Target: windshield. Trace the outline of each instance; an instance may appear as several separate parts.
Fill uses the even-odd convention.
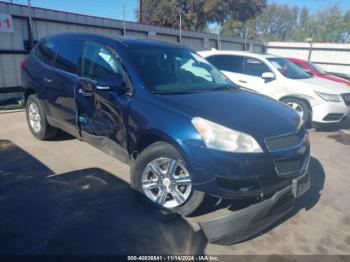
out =
[[[327,74],[325,70],[324,72],[324,69],[317,65],[309,62],[307,62],[308,66],[312,68],[313,70],[322,75],[326,75]]]
[[[231,88],[235,85],[229,80],[217,69],[203,58],[187,49],[181,48],[173,48],[139,47],[137,48],[128,48],[128,55],[132,63],[133,63],[147,88],[156,93],[180,93],[208,91],[220,89],[227,89]]]
[[[292,62],[285,58],[268,58],[268,59],[275,68],[283,75],[288,78],[293,79],[303,79],[310,78],[310,76],[303,70],[297,66]]]

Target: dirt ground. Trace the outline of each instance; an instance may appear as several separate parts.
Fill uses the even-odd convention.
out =
[[[135,198],[128,184],[129,178],[129,168],[125,165],[85,143],[64,134],[53,141],[37,141],[30,133],[27,127],[24,112],[0,112],[0,254],[170,254],[346,254],[350,254],[350,123],[344,123],[340,130],[316,131],[310,129],[312,151],[311,170],[311,188],[308,193],[298,200],[296,208],[286,217],[262,234],[245,242],[228,246],[209,244],[193,219],[178,218],[173,221],[162,220],[158,214]]]

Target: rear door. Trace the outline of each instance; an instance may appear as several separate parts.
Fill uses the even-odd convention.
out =
[[[31,80],[30,85],[33,85],[39,97],[44,101],[47,114],[51,116],[50,107],[47,98],[50,100],[56,100],[49,97],[52,93],[50,91],[53,85],[52,80],[52,73],[54,60],[59,47],[61,42],[59,39],[49,38],[41,41],[35,48],[30,56],[26,61],[29,69],[30,67],[30,72],[28,71]]]
[[[79,75],[83,45],[83,41],[79,40],[63,40],[57,53],[50,76],[49,74],[47,79],[50,88],[47,89],[49,103],[50,107],[51,115],[54,121],[58,122],[58,124],[68,131],[72,131],[75,135],[76,127],[76,107],[74,95],[74,92]]]
[[[219,54],[221,55],[212,55],[212,56],[205,58],[220,70],[232,81],[238,85],[239,85],[243,86],[244,82],[243,67],[244,58],[243,56],[235,55],[223,55]]]
[[[78,128],[84,133],[91,136],[103,139],[107,138],[115,143],[122,149],[127,149],[127,124],[129,105],[131,97],[129,92],[120,94],[115,91],[103,90],[96,88],[98,81],[117,74],[121,75],[126,85],[131,88],[131,83],[128,78],[127,74],[124,70],[119,59],[118,55],[115,50],[103,44],[89,41],[85,43],[82,59],[81,78],[77,85],[75,95],[75,99],[78,111]]]

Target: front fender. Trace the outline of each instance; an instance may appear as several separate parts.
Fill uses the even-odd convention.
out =
[[[145,137],[149,139],[149,144],[159,141],[164,141],[174,146],[179,151],[186,163],[187,167],[191,170],[190,153],[187,144],[197,144],[204,147],[204,145],[198,133],[193,126],[190,118],[171,110],[159,106],[159,105],[151,103],[142,99],[135,98],[131,102],[128,121],[128,146],[130,154],[137,151],[139,145],[145,141],[142,141]]]

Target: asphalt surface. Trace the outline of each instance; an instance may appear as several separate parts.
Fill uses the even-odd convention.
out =
[[[85,143],[64,134],[52,141],[38,141],[30,133],[27,127],[24,112],[0,112],[0,254],[252,254],[350,254],[350,122],[344,123],[340,131],[336,129],[318,131],[310,130],[312,151],[311,170],[311,190],[298,201],[296,207],[292,212],[256,237],[238,244],[227,246],[209,244],[197,224],[198,216],[187,219],[180,217],[170,220],[143,203],[134,195],[129,186],[129,168],[125,165]],[[199,215],[205,215],[205,207]],[[208,206],[213,205],[209,198]]]

